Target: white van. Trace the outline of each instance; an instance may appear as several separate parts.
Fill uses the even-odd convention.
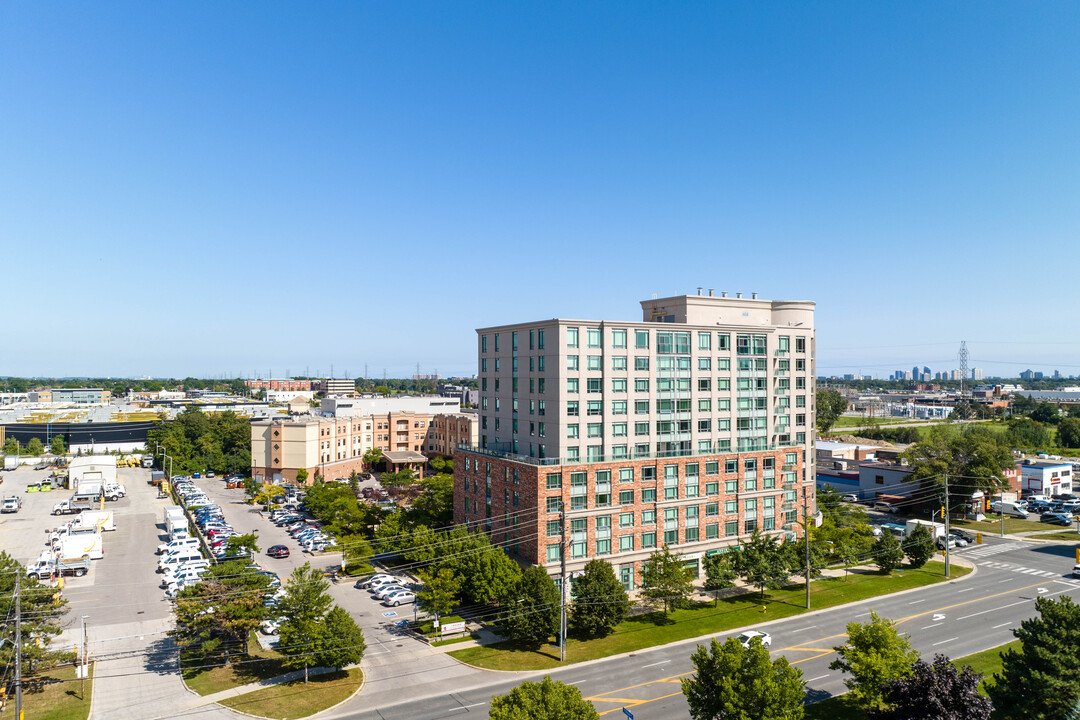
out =
[[[1006,516],[1020,518],[1027,518],[1030,513],[1017,503],[1005,501],[995,501],[990,504],[991,510]]]
[[[171,566],[164,571],[162,583],[163,587],[168,584],[175,581],[177,577],[188,570],[203,569],[210,567],[209,560],[201,559],[174,566]]]
[[[182,548],[195,548],[199,547],[199,542],[198,538],[193,538],[190,537],[182,539],[178,539],[159,545],[156,552],[159,555],[167,553],[172,550],[178,550]]]
[[[159,572],[163,572],[172,567],[174,568],[182,564],[203,559],[201,552],[198,548],[185,548],[167,553],[159,562]]]
[[[173,584],[188,583],[197,579],[207,571],[207,567],[186,566],[179,569],[174,573],[166,572],[161,585],[164,589]]]

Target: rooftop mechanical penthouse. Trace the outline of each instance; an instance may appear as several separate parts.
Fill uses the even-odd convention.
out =
[[[664,542],[700,572],[700,558],[737,544],[755,530],[799,535],[804,512],[814,512],[814,302],[718,296],[709,293],[643,301],[641,321],[556,319],[477,329],[480,390],[479,446],[457,448],[454,466],[454,521],[485,529],[513,557],[557,571],[560,564],[561,510],[566,513],[569,571],[578,571],[596,556],[611,561],[628,590],[636,586],[641,563]]]

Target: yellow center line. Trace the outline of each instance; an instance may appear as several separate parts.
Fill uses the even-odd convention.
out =
[[[603,696],[658,683],[680,682],[681,677],[692,675],[694,671],[684,673],[657,680],[641,683],[585,698],[589,701],[614,702],[623,703],[628,706],[636,706],[672,697],[681,693],[673,693],[650,699],[632,700],[608,698]],[[893,622],[895,626],[907,621],[959,607],[1041,586],[1046,583],[1037,583],[979,597],[907,616]],[[818,644],[823,641],[847,636],[846,632],[815,639],[799,645],[786,647],[774,652],[815,652],[820,653],[791,663],[792,665],[799,664],[833,653],[834,649],[806,647],[809,643]],[[617,708],[599,712],[600,716],[619,710]]]

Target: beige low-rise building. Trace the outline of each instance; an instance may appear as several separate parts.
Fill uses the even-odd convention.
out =
[[[363,454],[376,447],[386,453],[411,453],[410,458],[421,452],[428,457],[439,455],[449,456],[459,444],[474,444],[478,433],[476,418],[468,413],[433,415],[402,411],[350,417],[331,417],[307,415],[252,421],[252,475],[256,480],[294,482],[300,468],[306,469],[310,482],[318,474],[329,480],[349,476],[352,471],[364,471]]]

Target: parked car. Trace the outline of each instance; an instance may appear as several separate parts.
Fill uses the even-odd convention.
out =
[[[841,501],[846,502],[856,503],[860,500],[856,494],[848,493],[850,494],[845,494],[841,496]]]
[[[1051,511],[1043,514],[1040,518],[1041,522],[1066,526],[1070,525],[1072,523],[1073,517],[1071,513],[1063,511]]]
[[[962,539],[970,543],[975,541],[976,537],[974,533],[958,528],[950,528],[950,534],[957,538]]]
[[[383,604],[389,607],[396,607],[401,605],[415,602],[416,598],[415,594],[413,592],[406,590],[395,592],[387,596],[383,600]]]
[[[1073,569],[1072,572],[1072,576],[1078,578],[1080,578],[1080,564],[1075,564]]]
[[[287,558],[290,554],[289,548],[284,545],[273,545],[267,551],[267,555],[274,558]]]
[[[881,501],[875,501],[871,507],[872,510],[886,513],[895,514],[899,512],[899,508],[890,503]]]
[[[405,591],[408,589],[396,584],[386,585],[375,591],[374,595],[377,599],[384,600],[390,596],[399,592]]]
[[[274,635],[278,634],[281,625],[285,620],[284,616],[273,619],[269,619],[262,622],[260,626],[260,630],[263,634],[270,635]]]
[[[771,643],[771,635],[765,632],[749,630],[742,633],[736,638],[743,646],[749,648],[750,644],[755,638],[760,639],[761,643],[766,649],[770,647]]]
[[[380,581],[394,581],[398,580],[394,576],[386,574],[377,574],[357,580],[354,586],[358,589],[361,589],[369,587],[374,583]]]

